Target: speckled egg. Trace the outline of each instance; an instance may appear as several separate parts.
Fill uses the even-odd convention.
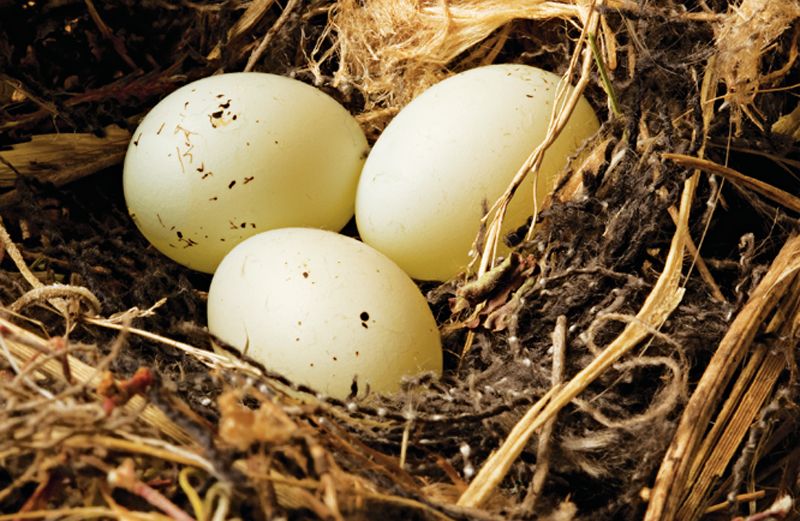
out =
[[[356,185],[369,146],[361,129],[349,112],[323,92],[294,79],[263,73],[230,73],[205,78],[186,85],[166,97],[149,112],[134,133],[124,162],[123,187],[130,215],[145,237],[159,250],[177,262],[196,270],[212,273],[226,253],[244,239],[262,231],[289,226],[315,227],[339,231],[353,215]]]
[[[447,280],[466,268],[470,260],[468,253],[478,232],[485,207],[494,203],[504,191],[531,152],[544,140],[561,78],[555,74],[525,65],[500,64],[476,68],[453,76],[429,88],[399,112],[375,143],[362,172],[356,197],[356,219],[362,240],[387,255],[417,280]],[[581,98],[564,129],[546,153],[538,175],[536,195],[540,205],[551,190],[569,155],[574,153],[584,140],[597,131],[599,123],[589,102]],[[506,232],[523,225],[533,210],[533,179],[530,175],[511,201],[504,223]]]
[[[403,377],[430,370],[440,375],[442,368],[442,350],[437,325],[424,297],[410,278],[392,261],[367,245],[346,236],[317,229],[287,228],[262,233],[243,241],[224,258],[214,275],[208,294],[208,328],[214,335],[243,351],[270,369],[331,396],[343,398],[353,393],[362,395],[368,387],[373,391],[390,392],[398,390]]]

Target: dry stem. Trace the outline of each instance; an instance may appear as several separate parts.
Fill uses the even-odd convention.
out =
[[[650,521],[675,519],[680,502],[683,497],[692,461],[715,407],[736,368],[752,342],[754,337],[766,318],[790,286],[800,267],[800,236],[794,236],[787,241],[747,303],[732,324],[705,371],[685,409],[675,435],[661,465],[651,497],[645,520]]]
[[[536,460],[536,468],[527,494],[520,509],[524,512],[532,512],[544,486],[550,467],[549,461],[551,449],[552,437],[557,418],[554,416],[544,425],[538,442]],[[562,314],[557,320],[552,336],[553,344],[552,385],[555,387],[561,385],[565,376],[567,339],[567,318]]]

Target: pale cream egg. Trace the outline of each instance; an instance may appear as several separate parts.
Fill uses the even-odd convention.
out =
[[[437,325],[425,299],[413,281],[393,262],[367,245],[346,236],[317,229],[287,228],[262,233],[243,241],[224,258],[213,277],[208,296],[208,325],[210,332],[272,370],[330,396],[344,398],[357,389],[360,396],[367,390],[389,392],[397,391],[403,377],[430,371],[439,375],[442,370],[442,349]]]
[[[560,78],[554,74],[531,66],[506,64],[481,67],[455,75],[431,87],[400,111],[377,140],[362,170],[356,198],[356,220],[362,240],[387,255],[413,277],[422,280],[446,280],[458,274],[469,262],[469,251],[478,232],[485,206],[492,204],[498,199],[531,152],[544,140]],[[547,151],[538,176],[537,193],[539,204],[551,190],[568,157],[599,128],[598,120],[587,100],[581,98],[564,130]],[[524,224],[533,211],[533,181],[530,176],[512,200],[505,222],[505,231],[510,231]]]
[[[227,252],[244,239],[261,231],[290,226],[316,227],[339,231],[353,216],[356,185],[369,146],[361,129],[347,110],[323,92],[294,79],[263,73],[230,73],[205,78],[186,85],[167,96],[148,113],[134,133],[125,158],[123,184],[130,215],[145,237],[161,252],[190,268],[211,273]]]

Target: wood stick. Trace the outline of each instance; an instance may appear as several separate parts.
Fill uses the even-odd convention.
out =
[[[538,442],[536,460],[536,466],[530,487],[521,507],[522,512],[532,512],[545,484],[549,471],[549,462],[553,433],[557,417],[553,416],[543,427]],[[557,320],[552,336],[553,344],[553,358],[551,382],[553,386],[560,386],[564,379],[566,366],[567,328],[567,321],[566,316],[560,315]]]
[[[735,170],[708,160],[681,154],[669,153],[665,153],[661,156],[683,166],[691,167],[710,172],[716,173],[729,180],[758,193],[767,198],[795,212],[800,213],[800,198],[792,194],[779,189],[770,184],[745,175]]]
[[[791,286],[800,269],[800,236],[792,236],[785,244],[749,300],[732,324],[706,369],[685,409],[676,432],[660,467],[644,521],[660,521],[676,519],[691,464],[714,411],[734,372],[749,348],[757,332]]]
[[[52,183],[57,186],[62,186],[122,162],[125,156],[130,138],[130,132],[115,125],[105,128],[106,137],[98,137],[91,133],[63,134],[46,134],[34,136],[31,141],[15,145],[9,150],[0,152],[0,188],[12,188],[18,177],[33,177],[40,181]],[[0,207],[13,203],[16,198],[14,191],[0,196]]]

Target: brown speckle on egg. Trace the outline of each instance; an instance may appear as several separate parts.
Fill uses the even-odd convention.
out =
[[[185,169],[181,155],[179,148],[176,145],[175,149],[178,156],[178,160],[180,164],[182,174],[183,173],[185,173]]]

